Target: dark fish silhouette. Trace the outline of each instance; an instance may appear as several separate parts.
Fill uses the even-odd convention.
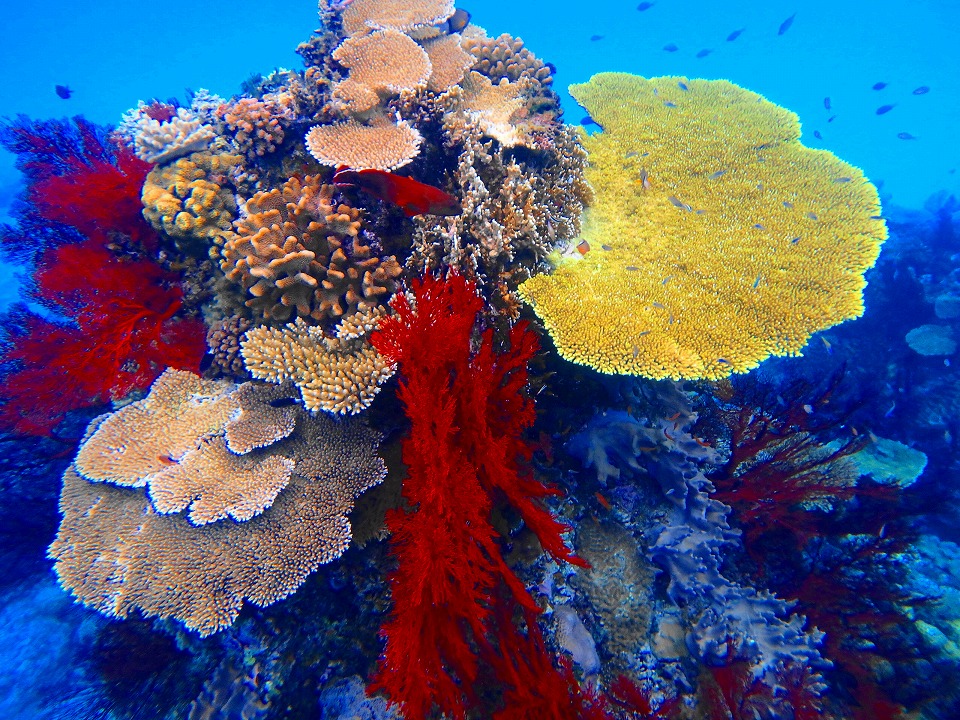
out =
[[[836,119],[837,115],[831,115],[827,120],[828,123],[830,123],[834,121]]]
[[[922,95],[928,93],[931,89],[927,86],[920,86],[912,91],[912,94],[917,95]]]
[[[888,83],[880,81],[882,82],[880,82],[875,83],[872,87],[872,89],[877,91],[882,90],[886,87],[887,87]]]
[[[294,397],[287,397],[283,398],[279,398],[269,401],[269,405],[274,408],[279,408],[291,406],[297,403],[298,399]]]
[[[822,140],[823,138],[822,134],[817,130],[816,129],[813,133],[814,137],[819,140]]]
[[[553,62],[547,62],[543,64],[550,72],[550,73],[554,75],[557,73],[557,69]]]
[[[638,4],[636,9],[641,12],[645,11],[651,8],[655,5],[655,2],[642,2]]]
[[[601,127],[591,116],[587,115],[580,120],[580,125],[585,126],[592,125],[596,125],[597,127]]]
[[[462,214],[462,207],[457,198],[433,186],[422,183],[410,178],[375,169],[354,170],[341,166],[336,171],[333,178],[333,184],[338,187],[357,187],[381,200],[399,206],[407,216],[426,215],[456,216]]]
[[[731,42],[735,41],[745,30],[747,28],[742,28],[732,32],[727,36],[726,41]]]
[[[778,35],[781,36],[785,34],[789,30],[793,23],[796,16],[796,11],[795,13],[782,22],[778,30]]]
[[[711,49],[703,49],[696,54],[696,58],[701,59],[706,57],[712,53],[714,51]]]
[[[875,112],[876,115],[883,115],[891,111],[895,106],[895,104],[889,104],[887,105],[883,105],[877,108]]]
[[[902,140],[917,140],[917,137],[908,132],[901,132],[896,136]]]
[[[831,108],[831,102],[830,97],[825,97],[823,102],[825,110],[830,110]]]
[[[60,85],[56,85],[55,90],[56,94],[62,99],[69,99],[73,92],[68,86]]]
[[[665,45],[662,49],[667,52],[675,52],[679,50],[678,46],[675,44],[672,43]]]
[[[602,35],[594,35],[590,37],[591,41],[595,42],[603,39],[605,37]]]
[[[448,20],[449,29],[451,33],[456,33],[461,31],[468,25],[471,18],[471,14],[468,11],[458,8]]]
[[[683,91],[688,91],[689,87],[683,82],[682,81],[678,81],[678,87]]]

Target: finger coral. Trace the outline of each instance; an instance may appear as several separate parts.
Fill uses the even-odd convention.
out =
[[[381,385],[393,375],[390,365],[366,340],[366,332],[358,333],[365,325],[371,329],[372,324],[352,321],[344,327],[344,334],[329,338],[320,327],[307,325],[300,317],[295,322],[281,328],[260,327],[247,332],[241,343],[241,351],[247,368],[253,377],[275,383],[291,382],[299,388],[304,406],[313,413],[321,410],[336,414],[356,414],[368,407],[379,392]]]
[[[563,357],[608,373],[636,374],[654,378],[718,378],[748,370],[770,355],[797,355],[813,333],[863,313],[864,272],[875,262],[886,233],[876,189],[859,170],[826,151],[808,149],[799,142],[800,128],[797,116],[730,82],[659,78],[653,80],[608,72],[570,90],[604,130],[583,140],[592,160],[586,176],[596,192],[596,202],[586,216],[584,237],[593,249],[580,261],[563,264],[555,273],[526,280],[520,291],[544,322]]]
[[[242,406],[257,416],[257,404],[269,404],[270,391],[265,395],[247,385],[205,381],[189,373],[167,371],[146,398],[92,424],[76,462],[66,471],[61,499],[63,522],[49,552],[61,584],[85,603],[107,614],[124,617],[137,608],[149,616],[173,617],[205,636],[232,623],[245,599],[260,605],[268,605],[295,591],[311,571],[342,554],[351,539],[347,517],[358,495],[384,478],[386,469],[376,452],[380,436],[357,421],[336,422],[296,410],[295,430],[279,432],[264,448],[237,454],[229,444],[230,407]],[[154,427],[162,418],[167,424],[162,432]]]
[[[342,13],[342,20],[344,31],[351,35],[365,32],[370,29],[391,29],[406,32],[427,26],[438,25],[448,19],[454,12],[454,0],[407,0],[403,2],[394,2],[390,0],[353,0]]]
[[[222,251],[221,267],[227,279],[242,287],[248,297],[246,304],[258,317],[270,321],[284,322],[295,316],[319,321],[367,310],[389,299],[401,270],[394,257],[378,257],[371,246],[363,243],[359,211],[333,201],[333,186],[321,184],[319,176],[308,176],[302,179],[292,177],[280,188],[258,193],[246,203],[245,216],[236,223],[235,232],[227,236]]]
[[[229,231],[237,210],[232,190],[228,184],[230,173],[240,164],[241,156],[224,153],[193,153],[187,158],[181,158],[175,162],[154,168],[147,177],[142,190],[143,215],[153,227],[175,238],[193,238],[206,241],[212,246],[225,232]]]
[[[366,169],[395,170],[409,163],[419,154],[422,137],[418,131],[403,119],[395,124],[388,121],[383,121],[367,126],[351,120],[344,122],[313,127],[306,135],[307,149],[320,164],[336,167],[342,165],[358,170]]]
[[[232,141],[238,152],[250,160],[255,160],[276,150],[282,144],[285,134],[279,120],[287,118],[287,113],[276,105],[253,98],[241,98],[234,102],[220,105],[215,112],[216,116],[221,119],[232,136]]]

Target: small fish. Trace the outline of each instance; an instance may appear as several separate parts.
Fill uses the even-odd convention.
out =
[[[581,240],[576,247],[577,252],[582,255],[586,255],[590,250],[590,246],[587,240]]]
[[[844,177],[838,177],[833,179],[832,182],[837,183],[847,183],[852,182],[852,178],[847,176],[842,176]]]
[[[58,97],[65,100],[70,98],[73,93],[69,86],[61,85],[55,85],[55,91]]]
[[[815,130],[813,133],[814,137],[819,140],[822,140],[823,138],[822,134],[818,131],[820,130]]]
[[[832,115],[827,119],[827,123],[831,123],[836,119],[837,115]]]
[[[875,112],[876,115],[883,115],[891,111],[895,106],[895,104],[886,104],[888,105],[883,105],[877,108]]]
[[[668,324],[671,325],[675,322],[675,319],[673,314],[672,311],[669,315],[668,320]]]
[[[606,498],[605,498],[599,491],[595,492],[595,496],[599,503],[608,511],[612,511],[612,506]]]
[[[695,212],[695,214],[700,215],[706,214],[706,210],[702,209],[697,209]]]
[[[650,333],[651,331],[649,330],[648,330],[640,332],[637,336],[640,337],[642,337]]]
[[[279,408],[291,406],[297,403],[297,398],[293,397],[287,397],[283,398],[279,398],[269,401],[269,405],[274,408]]]
[[[651,184],[649,180],[648,173],[646,169],[641,169],[639,175],[641,185],[645,189],[651,189]]]
[[[629,159],[630,158],[635,157],[639,154],[635,151],[629,151],[625,156],[625,158]]]
[[[805,404],[801,407],[807,414],[811,414],[814,412],[814,408],[809,404]]]
[[[630,271],[637,271],[640,269],[636,266],[634,266],[630,265],[632,266],[627,266],[626,265],[625,270]]]
[[[874,84],[872,87],[873,90],[878,91],[882,90],[889,85],[885,82],[880,81]]]
[[[818,216],[814,213],[812,211],[806,213],[806,217],[810,219],[815,221],[818,220]]]
[[[595,125],[598,127],[602,127],[589,115],[585,115],[580,121],[580,125],[585,126],[591,125]]]
[[[717,361],[718,363],[723,364],[730,365],[731,363],[727,359],[723,358],[718,358]]]
[[[612,251],[613,247],[609,245],[605,244],[601,244],[601,249],[605,251]]]
[[[663,51],[669,52],[671,53],[676,52],[680,49],[676,44],[670,43],[662,47]]]
[[[753,284],[753,289],[757,289],[761,281],[761,275],[758,275],[756,279]]]
[[[688,91],[689,87],[683,82],[682,81],[678,81],[677,86],[683,91]]]
[[[471,18],[471,14],[468,11],[458,8],[448,20],[448,25],[450,33],[459,33],[468,25]]]
[[[884,415],[885,419],[891,417],[896,407],[896,403],[895,400],[889,409],[888,409]]]
[[[920,95],[927,94],[931,89],[927,86],[920,86],[912,91],[912,95]]]
[[[657,3],[653,2],[642,2],[637,5],[637,11],[643,12],[653,7]]]
[[[590,41],[595,42],[604,39],[604,35],[593,35],[590,37]]]
[[[797,236],[790,239],[791,244],[796,244],[800,241],[801,237],[799,236]]]
[[[831,101],[830,97],[825,97],[823,101],[824,107],[827,111],[831,109]]]
[[[901,132],[896,136],[902,140],[917,140],[917,137],[908,132]]]
[[[632,349],[633,359],[636,359],[639,355],[640,350],[638,346],[633,344]]]
[[[662,103],[667,107],[673,108],[677,107],[676,103],[673,102],[668,100],[666,100]]]
[[[825,337],[821,336],[820,338],[828,354],[833,354],[833,350],[832,345]]]
[[[662,285],[665,285],[672,279],[673,275],[667,275],[662,281]]]
[[[758,229],[763,230],[764,228],[763,224],[757,223],[752,226],[756,229]]]
[[[857,428],[853,426],[852,425],[850,429],[852,435],[857,436],[860,434]]]
[[[701,59],[706,57],[714,51],[711,49],[703,49],[696,53],[696,58]]]
[[[742,28],[734,31],[729,34],[726,39],[727,42],[733,42],[744,32],[746,28]]]
[[[676,207],[680,208],[684,208],[687,206],[674,195],[670,195],[667,200]]]
[[[794,206],[792,205],[794,204],[789,201],[783,201],[783,206],[788,209],[792,209]]]
[[[456,216],[462,214],[463,210],[459,200],[449,193],[411,178],[376,169],[353,170],[341,165],[333,175],[333,185],[339,187],[357,187],[382,201],[397,205],[409,217],[420,215]]]
[[[708,176],[709,179],[714,180],[718,179],[726,173],[727,171],[722,169],[722,170],[715,171],[715,172]]]
[[[177,461],[168,454],[162,454],[157,456],[158,461],[165,465],[176,465]]]
[[[666,309],[666,307],[664,304],[657,302],[653,302],[651,306],[657,309]]]
[[[778,30],[778,36],[782,36],[789,30],[793,23],[797,13],[795,13],[782,22]]]

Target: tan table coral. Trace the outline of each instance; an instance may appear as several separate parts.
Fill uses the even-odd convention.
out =
[[[454,12],[454,0],[407,0],[400,2],[393,0],[353,0],[344,11],[342,17],[344,31],[348,34],[362,33],[370,29],[391,29],[407,32],[428,26],[440,24],[449,18]]]
[[[584,139],[591,160],[587,175],[597,199],[586,215],[583,235],[591,249],[582,259],[564,262],[553,274],[534,277],[521,285],[521,296],[534,306],[565,358],[607,372],[662,378],[717,378],[750,369],[769,356],[798,355],[811,334],[863,313],[864,272],[875,262],[886,233],[876,188],[855,168],[828,152],[802,146],[798,116],[728,82],[668,77],[652,79],[608,72],[570,90],[604,130]]]
[[[92,424],[76,462],[66,472],[59,506],[64,519],[49,552],[61,584],[82,602],[108,615],[124,617],[137,608],[147,615],[176,619],[205,636],[233,623],[245,599],[264,607],[292,593],[317,566],[341,556],[352,539],[348,515],[359,495],[385,478],[386,467],[377,454],[380,435],[357,420],[334,421],[322,415],[312,418],[298,406],[275,408],[270,404],[284,389],[260,385],[205,381],[189,373],[168,369],[155,383],[148,396]]]

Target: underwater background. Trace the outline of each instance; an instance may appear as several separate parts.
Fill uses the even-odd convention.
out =
[[[6,670],[0,709],[7,718],[362,718],[425,717],[960,718],[960,490],[957,486],[960,380],[954,363],[960,322],[960,63],[956,56],[960,4],[948,2],[507,2],[480,0],[465,9],[491,39],[507,32],[554,70],[546,97],[561,104],[563,121],[596,136],[604,120],[580,106],[566,89],[600,72],[729,80],[800,116],[802,145],[833,152],[876,187],[883,213],[864,216],[858,237],[871,236],[881,215],[888,235],[875,262],[864,262],[863,316],[803,329],[802,357],[773,357],[727,380],[736,357],[713,358],[720,370],[677,383],[655,373],[609,374],[573,355],[540,302],[516,287],[533,270],[473,259],[483,308],[456,286],[412,288],[413,268],[456,268],[437,231],[380,196],[338,186],[337,197],[302,195],[337,216],[327,232],[371,240],[383,303],[402,285],[417,297],[392,330],[366,343],[372,321],[336,342],[366,342],[351,363],[369,374],[348,412],[325,397],[311,406],[307,379],[236,349],[257,318],[243,317],[212,341],[211,297],[257,296],[248,277],[231,290],[215,282],[192,239],[147,216],[158,242],[121,212],[127,186],[42,186],[70,172],[70,153],[140,178],[105,134],[138,104],[193,107],[200,88],[224,101],[285,91],[285,68],[299,73],[343,39],[316,41],[313,54],[294,52],[320,27],[314,2],[217,4],[200,1],[174,5],[23,3],[8,8],[0,59],[9,81],[0,87],[0,221],[4,226],[0,295],[4,318],[0,427],[0,666]],[[198,521],[192,500],[167,507],[186,527],[260,522],[293,491],[334,513],[289,515],[289,546],[324,549],[308,561],[292,560],[266,535],[235,542],[236,556],[217,550],[201,559],[226,570],[183,584],[170,604],[149,586],[179,583],[160,573],[129,591],[103,567],[131,561],[101,550],[130,528],[114,519],[79,540],[85,514],[69,508],[70,497],[92,507],[136,490],[144,500],[127,517],[151,516],[152,476],[123,479],[93,470],[100,428],[94,417],[139,403],[165,366],[205,373],[175,391],[225,408],[202,443],[233,442],[237,412],[251,413],[242,432],[266,425],[277,437],[249,441],[245,452],[296,469],[289,487]],[[414,507],[430,507],[402,478],[442,472],[404,443],[442,412],[415,397],[456,397],[457,461],[484,469],[492,447],[522,469],[475,480],[491,536],[445,546],[442,527],[420,541],[444,551],[476,598],[403,604],[404,560],[419,559],[428,579],[447,570],[417,545]],[[119,384],[106,393],[69,376],[62,386],[28,372],[46,361],[55,373],[83,373],[30,339],[71,348],[76,327],[109,335],[118,316],[83,314],[118,287],[123,301],[143,302],[155,324],[137,363],[117,363]],[[522,148],[476,162],[509,177],[507,159],[518,159],[524,173],[573,188],[534,218],[558,255],[597,257],[617,235],[586,226],[560,222],[587,202],[588,159],[579,157],[556,176]],[[310,125],[298,107],[276,142],[291,163],[253,148],[237,170],[212,164],[203,177],[247,200],[324,165],[324,183],[336,183],[330,165],[302,147]],[[434,149],[406,168],[420,181],[450,193],[457,152],[486,153],[447,128],[447,154],[436,149],[437,121],[403,106]],[[446,340],[464,339],[464,355],[447,357],[453,380],[426,377],[431,339],[414,335],[428,307],[443,319]],[[300,469],[334,457],[349,498],[311,495]],[[224,598],[250,557],[274,563],[282,580],[249,579],[255,588]],[[529,145],[561,155],[577,143],[553,125]],[[116,269],[154,259],[139,278],[156,293],[143,300]],[[78,221],[65,202],[117,198],[117,206]],[[103,240],[112,257],[57,254],[84,239]],[[99,398],[38,419],[56,394],[75,395]],[[287,343],[282,323],[266,311],[262,345]],[[182,460],[175,451],[145,450],[159,475]],[[103,128],[84,136],[84,125],[30,123],[79,116]],[[398,369],[403,385],[370,355],[373,346]],[[192,541],[157,530],[156,543],[179,547]],[[331,338],[331,319],[297,310]],[[334,533],[350,516],[354,543]],[[26,136],[62,143],[61,155]],[[229,152],[245,153],[232,126]],[[144,565],[168,568],[171,559],[149,557]],[[495,405],[485,421],[468,409]],[[488,187],[506,181],[477,171]],[[693,216],[685,196],[669,200]],[[494,338],[480,342],[473,320]],[[537,332],[543,353],[523,334]],[[397,249],[412,236],[419,250]]]

